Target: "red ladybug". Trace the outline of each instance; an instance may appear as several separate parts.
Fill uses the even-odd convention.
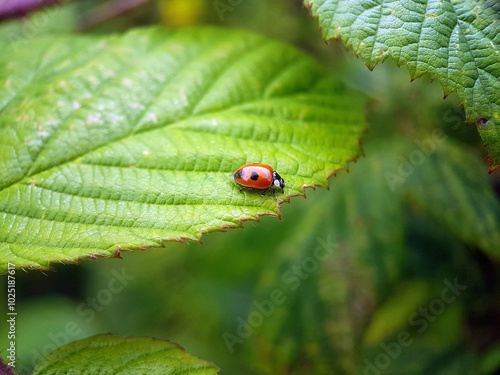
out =
[[[263,197],[270,188],[273,188],[273,195],[275,187],[281,188],[283,193],[285,185],[284,181],[278,173],[271,167],[264,164],[253,163],[244,165],[237,170],[234,174],[234,179],[239,185],[243,186],[239,191],[246,189],[249,190],[255,189],[264,190],[261,194]]]

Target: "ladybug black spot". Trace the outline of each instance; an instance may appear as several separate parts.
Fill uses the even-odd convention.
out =
[[[252,172],[251,177],[250,176],[251,180],[255,181],[258,180],[258,176],[259,177],[257,173],[256,172]]]

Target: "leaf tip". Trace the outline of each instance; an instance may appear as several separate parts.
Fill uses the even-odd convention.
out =
[[[365,63],[365,64],[370,71],[373,71],[376,65],[376,64],[369,63]]]
[[[490,161],[490,164],[488,173],[491,174],[496,171],[499,170],[500,166],[500,164],[496,165],[492,165]],[[491,161],[491,157],[490,155],[490,159]]]

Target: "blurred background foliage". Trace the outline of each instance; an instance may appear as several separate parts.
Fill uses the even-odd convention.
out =
[[[263,217],[260,223],[245,223],[245,229],[206,235],[202,244],[165,243],[165,249],[151,249],[141,252],[123,253],[123,259],[88,260],[81,265],[55,265],[55,272],[17,272],[17,353],[22,373],[29,373],[39,359],[58,346],[99,333],[169,339],[182,345],[188,352],[216,363],[228,374],[500,374],[500,285],[499,280],[500,231],[499,172],[488,175],[487,158],[475,128],[464,124],[464,114],[454,94],[443,101],[442,89],[425,77],[410,84],[409,73],[388,61],[371,72],[339,43],[325,43],[300,0],[220,0],[106,1],[80,0],[42,10],[27,19],[6,22],[1,26],[0,37],[4,40],[65,32],[109,33],[149,24],[163,24],[171,28],[210,23],[225,28],[242,28],[287,42],[309,53],[368,96],[368,122],[371,129],[363,141],[365,156],[330,180],[330,191],[307,189],[307,199],[296,198],[282,206],[282,220]],[[0,347],[8,347],[6,331],[0,334]],[[464,285],[454,294],[450,284]],[[5,296],[6,286],[3,277],[0,293]]]

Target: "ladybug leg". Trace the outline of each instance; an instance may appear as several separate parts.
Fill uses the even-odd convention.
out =
[[[261,194],[262,197],[265,197],[265,195],[269,190],[271,187],[268,187],[268,188],[264,190]]]
[[[244,191],[245,190],[252,190],[252,188],[246,187],[242,187],[238,192],[240,193]]]

